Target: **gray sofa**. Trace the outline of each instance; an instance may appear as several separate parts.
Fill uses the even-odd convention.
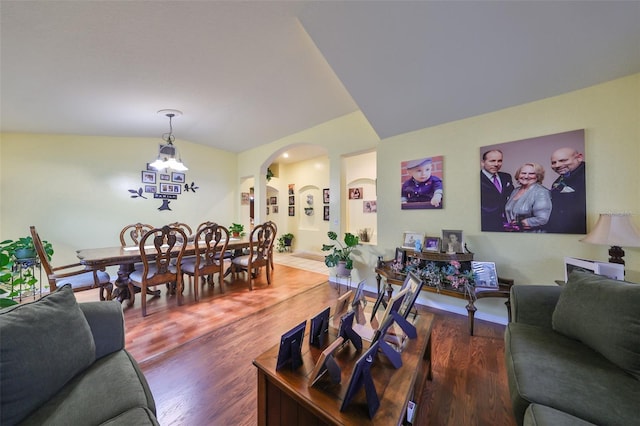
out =
[[[515,419],[519,425],[640,425],[640,285],[613,280],[586,272],[573,271],[564,286],[513,286],[511,290],[512,321],[507,327],[505,334],[505,354],[508,380]]]
[[[32,425],[158,425],[155,413],[155,404],[147,382],[134,359],[124,348],[124,320],[120,304],[116,301],[77,303],[71,287],[67,284],[35,302],[13,306],[0,311],[0,425],[26,424]]]

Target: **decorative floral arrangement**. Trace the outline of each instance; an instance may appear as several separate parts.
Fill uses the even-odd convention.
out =
[[[405,266],[406,273],[413,271],[425,280],[425,284],[440,289],[447,286],[452,287],[457,290],[462,289],[469,292],[471,287],[475,285],[472,271],[463,269],[459,261],[453,260],[440,266],[435,262],[426,262],[423,266],[420,260],[415,258]]]

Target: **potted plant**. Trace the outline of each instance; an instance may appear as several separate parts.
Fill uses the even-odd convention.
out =
[[[294,236],[292,233],[286,233],[281,235],[278,239],[278,243],[277,248],[278,252],[283,252],[288,250],[288,247],[291,247]]]
[[[23,293],[28,292],[33,289],[34,285],[38,282],[30,267],[27,267],[22,270],[16,267],[16,263],[22,263],[33,265],[34,261],[27,261],[27,259],[34,259],[36,256],[35,248],[31,236],[21,238],[15,241],[11,240],[5,240],[0,243],[0,308],[13,305],[18,303],[13,299]],[[53,247],[48,241],[42,241],[47,256],[49,260],[53,254]]]
[[[355,247],[359,245],[359,237],[350,233],[345,233],[342,242],[338,240],[338,236],[334,231],[329,231],[327,234],[330,240],[335,241],[335,244],[323,244],[322,251],[330,251],[330,254],[325,255],[325,264],[329,267],[338,266],[339,270],[341,267],[345,270],[340,272],[344,272],[344,275],[350,275],[350,270],[353,269],[353,259],[350,257]]]
[[[233,237],[240,237],[245,235],[244,229],[244,225],[236,223],[231,223],[233,224],[229,227],[229,231],[231,232]]]

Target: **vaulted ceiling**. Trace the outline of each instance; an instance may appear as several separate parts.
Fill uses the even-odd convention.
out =
[[[572,91],[640,71],[640,1],[328,1],[324,2],[216,1],[0,1],[0,123],[2,131],[140,137],[160,137],[168,128],[167,119],[156,111],[172,107],[185,113],[173,123],[177,138],[237,153],[361,109],[378,135],[383,138]]]

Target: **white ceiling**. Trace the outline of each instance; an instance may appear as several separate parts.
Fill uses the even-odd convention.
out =
[[[640,1],[327,1],[321,2],[217,1],[0,1],[0,123],[2,132],[60,133],[136,137],[160,137],[168,128],[168,119],[155,112],[168,108],[183,110],[184,115],[173,120],[175,137],[237,153],[361,109],[377,133],[383,138],[564,93],[640,71]]]

